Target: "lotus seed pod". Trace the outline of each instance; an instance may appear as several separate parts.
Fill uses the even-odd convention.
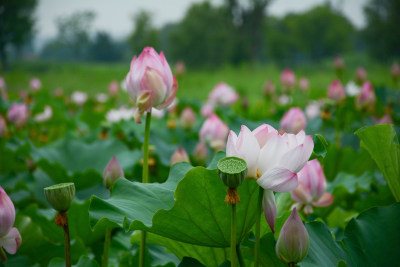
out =
[[[224,184],[230,188],[235,188],[241,185],[247,174],[247,165],[245,161],[243,159],[235,157],[227,157],[220,159],[217,165],[218,171],[218,173]]]
[[[47,200],[54,209],[60,212],[67,211],[70,207],[72,203],[75,193],[75,187],[74,183],[60,183],[62,184],[58,184],[48,187],[44,188],[44,193]]]

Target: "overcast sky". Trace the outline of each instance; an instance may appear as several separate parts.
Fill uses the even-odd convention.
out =
[[[55,22],[56,18],[70,15],[77,11],[89,10],[94,12],[96,16],[93,26],[94,30],[103,30],[111,33],[114,37],[119,38],[126,36],[133,28],[132,16],[139,11],[143,9],[149,11],[153,14],[153,22],[155,26],[160,27],[169,22],[176,22],[183,18],[186,11],[192,3],[204,2],[203,0],[125,0],[40,0],[36,10],[37,26],[37,39],[44,40],[55,36],[57,32]],[[273,15],[282,16],[290,12],[301,12],[309,9],[316,5],[326,2],[326,0],[273,0],[268,8],[268,12]],[[356,27],[360,27],[364,26],[365,22],[362,9],[367,0],[330,0],[336,8],[340,8]],[[210,2],[216,5],[223,3],[223,0],[211,0]]]

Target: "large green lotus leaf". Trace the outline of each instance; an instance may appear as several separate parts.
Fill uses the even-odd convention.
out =
[[[169,179],[163,184],[144,184],[120,179],[114,185],[112,198],[104,200],[92,196],[90,211],[92,226],[104,224],[114,227],[123,227],[127,230],[144,230],[179,241],[197,245],[220,247],[230,247],[230,208],[224,201],[227,189],[221,181],[215,169],[211,170],[200,167],[190,169],[189,165],[181,163],[173,166]],[[237,206],[237,239],[239,243],[255,222],[256,216],[256,204],[258,186],[254,180],[246,180],[238,189],[241,201]]]
[[[383,174],[397,202],[400,201],[400,148],[396,134],[393,125],[376,125],[374,126],[361,128],[354,133],[361,139],[361,146],[367,150],[376,163]]]
[[[229,249],[225,248],[219,248],[202,246],[194,245],[182,242],[177,241],[151,233],[147,233],[146,238],[146,242],[149,244],[154,244],[159,245],[165,247],[169,251],[176,255],[181,260],[186,257],[192,258],[198,260],[202,264],[206,266],[218,266],[220,265],[229,258]],[[140,244],[140,236],[139,232],[135,232],[131,237],[131,242],[136,244]]]
[[[96,261],[92,260],[87,256],[81,256],[78,261],[77,264],[71,266],[76,267],[99,267],[99,266]],[[64,267],[65,265],[65,260],[62,258],[53,258],[50,262],[48,266],[49,267]]]

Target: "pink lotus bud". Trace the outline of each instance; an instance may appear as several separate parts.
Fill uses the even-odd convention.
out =
[[[316,102],[317,103],[312,103],[306,106],[305,112],[308,119],[311,120],[319,116],[320,112],[320,107],[318,103]]]
[[[28,96],[28,92],[25,90],[23,89],[18,92],[19,97],[21,100],[25,100]]]
[[[343,87],[341,83],[338,79],[335,79],[330,85],[328,89],[328,96],[329,98],[338,102],[342,101],[346,96],[346,94]]]
[[[180,122],[182,127],[186,130],[190,130],[194,125],[196,121],[196,116],[192,108],[190,107],[186,107],[182,112],[180,118]]]
[[[104,184],[106,188],[111,189],[115,181],[122,177],[124,177],[124,173],[119,162],[115,156],[116,155],[114,155],[107,165],[103,173],[103,184]]]
[[[373,106],[374,105],[376,100],[374,88],[373,88],[371,83],[369,82],[365,82],[362,86],[361,91],[356,100],[356,106],[361,109]]]
[[[276,89],[274,84],[271,80],[267,80],[264,85],[262,89],[262,91],[263,95],[267,96],[271,96],[275,93]]]
[[[3,100],[7,100],[8,99],[8,95],[6,89],[6,84],[3,78],[3,77],[0,76],[0,87],[1,97]]]
[[[179,162],[186,162],[190,163],[189,157],[187,153],[182,147],[178,147],[175,151],[171,157],[171,166]]]
[[[61,98],[64,94],[63,89],[59,87],[60,88],[55,89],[54,92],[54,96],[57,98]]]
[[[307,256],[309,248],[309,237],[307,231],[302,222],[295,207],[291,214],[283,226],[279,235],[276,245],[276,254],[283,262],[287,264],[292,263],[296,263],[300,262]]]
[[[385,114],[383,117],[378,120],[376,124],[378,125],[383,124],[393,124],[393,120],[391,118],[390,114]]]
[[[152,47],[145,47],[143,51],[138,58],[135,56],[131,63],[130,71],[126,78],[128,92],[138,107],[138,111],[135,117],[137,123],[141,123],[140,116],[146,111],[150,112],[152,107],[159,109],[167,108],[172,102],[174,100],[177,89],[177,83],[175,78],[172,74],[170,67],[167,62],[163,53],[158,54]]]
[[[180,77],[181,76],[185,73],[186,69],[185,65],[183,61],[178,61],[175,66],[174,68],[174,72],[175,70],[176,75]]]
[[[398,63],[396,62],[394,62],[391,68],[391,75],[394,80],[396,80],[400,78],[400,67]]]
[[[117,96],[119,91],[119,85],[117,81],[113,81],[109,84],[108,89],[109,95],[113,97]]]
[[[224,148],[229,129],[225,123],[223,123],[217,115],[214,114],[210,116],[210,117],[206,119],[201,128],[199,133],[200,141],[204,142],[208,144],[215,150],[220,150]]]
[[[204,165],[206,161],[207,157],[207,150],[206,146],[203,142],[199,142],[195,148],[193,154],[193,156],[197,164],[202,165]]]
[[[3,116],[1,114],[0,116],[0,137],[4,137],[8,135],[8,130],[6,122]]]
[[[7,252],[11,254],[15,254],[21,243],[22,239],[17,229],[12,227],[14,223],[15,219],[15,209],[13,204],[11,200],[0,185],[0,247],[4,247]]]
[[[29,117],[30,113],[27,104],[23,103],[14,103],[10,108],[8,111],[7,115],[7,119],[17,127],[19,128],[23,127],[26,123]]]
[[[305,116],[303,112],[300,108],[296,107],[294,107],[289,109],[284,115],[281,120],[280,124],[280,128],[284,130],[285,132],[290,133],[296,134],[301,130],[305,129],[307,121]]]
[[[207,118],[213,114],[214,112],[214,105],[208,102],[202,106],[201,110],[201,114],[202,116]]]
[[[223,82],[222,82],[218,84],[214,88],[210,93],[208,98],[209,102],[215,105],[228,106],[233,104],[238,100],[239,96],[232,87]]]
[[[366,70],[362,67],[358,67],[356,71],[356,74],[355,79],[358,84],[362,84],[363,82],[367,80],[367,74]]]
[[[335,58],[333,62],[334,68],[337,72],[343,71],[344,67],[345,67],[345,63],[342,57],[338,56],[336,57]]]
[[[32,78],[30,82],[30,86],[33,91],[38,91],[42,88],[42,84],[40,80],[41,79],[36,78]]]
[[[0,89],[6,89],[6,84],[4,78],[0,76]]]
[[[299,82],[299,86],[302,91],[307,91],[309,88],[309,82],[307,78],[303,77],[302,77]]]
[[[291,69],[285,69],[282,73],[280,77],[280,79],[282,87],[283,92],[287,92],[292,90],[294,88],[296,80],[295,75]]]
[[[315,159],[308,162],[304,167],[298,174],[298,178],[299,186],[291,192],[292,198],[298,203],[297,207],[304,208],[305,213],[308,214],[313,212],[313,206],[322,207],[330,205],[333,201],[334,196],[326,192],[326,179],[321,166],[318,160]]]

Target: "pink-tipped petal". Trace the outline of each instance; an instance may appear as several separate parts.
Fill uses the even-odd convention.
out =
[[[283,137],[280,136],[279,133],[274,133],[269,140],[264,146],[261,150],[259,155],[258,164],[259,174],[263,174],[271,168],[277,165],[282,155],[286,150],[284,142]]]
[[[246,161],[248,169],[248,176],[252,178],[256,178],[257,167],[257,163],[260,150],[260,148],[257,140],[252,133],[246,126],[242,125],[241,131],[238,137],[236,145],[237,150],[239,151],[242,156],[242,158]]]
[[[290,150],[283,155],[280,161],[281,165],[285,167],[291,171],[296,173],[298,172],[304,167],[308,160],[311,155],[314,146],[313,141],[311,136],[306,136],[303,144],[300,145]]]
[[[237,151],[236,146],[237,140],[238,138],[236,134],[231,130],[230,131],[228,137],[227,143],[226,146],[226,156],[229,157],[233,156],[236,157],[241,157],[242,155]]]
[[[265,189],[268,189],[277,192],[290,192],[298,186],[297,174],[292,172],[286,168],[280,167],[275,167],[270,169],[260,177],[257,181],[258,184]]]
[[[334,196],[332,194],[328,193],[324,193],[320,199],[317,202],[313,202],[313,205],[319,207],[323,207],[331,205],[334,199]]]
[[[263,195],[263,199],[262,201],[265,218],[273,233],[275,233],[274,228],[276,217],[277,210],[274,196],[273,191],[265,189]]]
[[[259,144],[260,148],[262,148],[268,141],[272,136],[272,135],[277,133],[276,129],[275,129],[271,126],[267,124],[262,124],[262,125],[258,127],[252,132],[253,134],[256,138]]]
[[[17,228],[13,228],[5,235],[6,236],[0,237],[0,247],[2,247],[10,254],[15,254],[17,251],[22,242],[22,239],[20,234]]]
[[[178,88],[178,83],[174,75],[173,77],[173,83],[172,90],[170,94],[166,100],[165,103],[160,104],[157,108],[160,109],[165,108],[171,105],[171,104],[175,98],[176,93]]]

